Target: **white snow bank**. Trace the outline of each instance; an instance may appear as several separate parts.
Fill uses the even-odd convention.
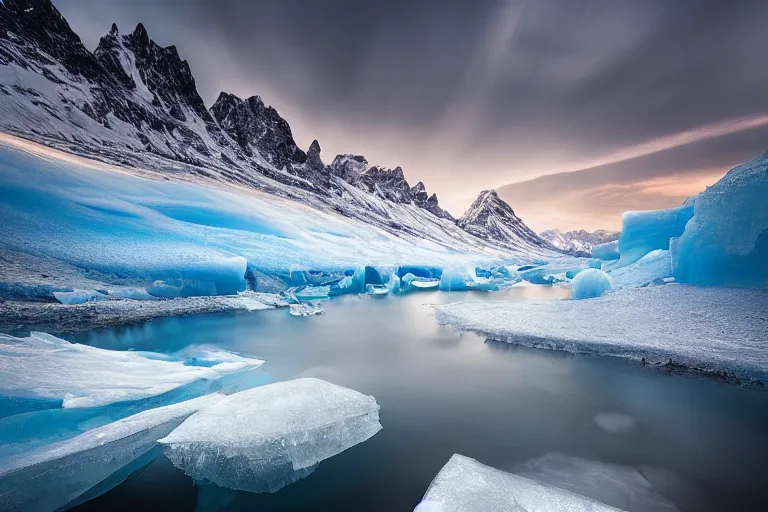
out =
[[[445,512],[549,512],[553,511],[586,512],[611,511],[618,510],[588,498],[484,465],[475,460],[455,453],[431,483],[418,510],[439,510]],[[431,503],[428,507],[423,503]]]
[[[590,300],[565,300],[477,303],[459,303],[433,306],[439,324],[453,324],[457,329],[478,332],[497,340],[535,347],[659,361],[671,360],[687,367],[710,371],[726,372],[742,380],[768,381],[768,344],[765,337],[768,332],[768,290],[725,288],[705,288],[674,284],[658,287],[628,288]]]
[[[223,487],[254,492],[273,492],[311,473],[318,463],[368,439],[381,430],[378,405],[373,397],[317,379],[306,378],[254,388],[231,395],[197,413],[160,441],[166,454],[176,466],[198,481],[209,481]]]
[[[229,373],[258,368],[265,361],[234,356],[207,367],[186,365],[181,361],[169,361],[162,355],[151,356],[135,352],[106,350],[69,342],[44,333],[33,332],[28,338],[19,338],[0,333],[0,395],[35,398],[60,399],[64,408],[93,407],[118,402],[148,398],[168,392],[199,380],[214,381]]]

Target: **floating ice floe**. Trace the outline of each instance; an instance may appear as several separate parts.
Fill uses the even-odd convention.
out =
[[[221,395],[213,394],[176,404],[149,410],[88,431],[72,438],[5,461],[0,468],[0,510],[48,511],[68,508],[94,498],[114,487],[159,455],[157,440],[168,434],[194,412],[221,399]]]
[[[298,304],[291,304],[289,308],[289,315],[300,317],[301,316],[311,316],[323,314],[324,310],[321,304],[317,303],[307,302],[303,302]]]
[[[455,454],[433,480],[424,496],[423,502],[417,507],[417,511],[464,512],[548,512],[557,511],[580,512],[605,512],[619,510],[577,494],[487,466],[471,458]]]
[[[588,268],[579,272],[573,279],[571,286],[573,299],[583,299],[599,297],[604,293],[613,289],[613,281],[611,277],[601,270],[593,268]]]
[[[224,398],[191,417],[160,441],[168,458],[179,468],[196,480],[211,482],[222,487],[253,492],[273,492],[310,474],[320,462],[368,439],[381,430],[378,405],[373,397],[317,379],[306,378],[253,388]]]
[[[374,297],[383,297],[388,295],[390,291],[389,287],[385,284],[373,285],[375,284],[366,284],[366,293]]]
[[[565,489],[619,509],[631,512],[678,512],[677,507],[660,493],[656,486],[664,487],[663,482],[657,481],[663,479],[664,472],[646,466],[636,467],[612,464],[589,460],[557,453],[551,453],[515,466],[513,473],[549,486]]]
[[[329,297],[331,287],[327,285],[323,286],[304,286],[294,291],[293,294],[299,301],[307,301],[328,299]]]
[[[745,382],[768,380],[768,345],[765,340],[768,329],[768,291],[737,288],[710,288],[681,285],[622,289],[591,300],[533,300],[510,303],[460,303],[432,306],[440,324],[451,324],[460,330],[474,331],[497,340],[534,347],[631,358],[663,363],[672,362],[688,368],[710,372],[723,372]]]
[[[106,350],[80,344],[74,344],[47,334],[32,332],[29,337],[21,338],[0,334],[0,396],[61,401],[61,406],[67,408],[92,407],[118,402],[138,400],[169,392],[200,380],[215,381],[227,374],[256,368],[264,364],[262,360],[238,357],[237,361],[230,359],[213,364],[209,367],[186,365],[182,362],[163,360],[163,355],[151,358],[136,352]]]

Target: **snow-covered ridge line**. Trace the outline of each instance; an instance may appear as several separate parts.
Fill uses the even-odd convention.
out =
[[[307,152],[297,147],[287,122],[258,96],[243,99],[223,92],[209,110],[197,92],[190,68],[173,46],[162,48],[153,41],[140,23],[132,33],[122,35],[114,23],[94,52],[89,52],[49,0],[7,0],[0,12],[0,25],[7,29],[0,32],[0,130],[67,152],[123,167],[142,169],[167,177],[232,184],[290,198],[375,225],[391,233],[407,232],[437,243],[445,243],[443,233],[469,240],[476,238],[473,233],[458,229],[452,216],[440,208],[436,194],[429,195],[423,182],[411,187],[400,167],[392,170],[369,165],[363,156],[338,155],[329,166],[322,162],[319,143],[315,140]],[[518,250],[552,250],[535,235],[511,228],[512,240],[481,237],[470,245]]]

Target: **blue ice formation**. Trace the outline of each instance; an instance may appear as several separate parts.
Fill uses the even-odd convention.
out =
[[[698,201],[695,195],[677,207],[662,210],[625,212],[622,217],[622,232],[618,242],[619,260],[611,265],[610,269],[631,264],[650,252],[657,249],[668,250],[671,238],[681,236],[694,214],[694,204]]]
[[[517,273],[520,278],[533,284],[546,285],[550,285],[563,280],[555,275],[555,271],[548,265],[528,265],[517,268]]]
[[[613,287],[613,281],[611,277],[601,270],[591,268],[587,268],[578,273],[574,278],[571,284],[572,292],[572,298],[577,299],[581,299],[598,297],[607,291],[610,291]]]
[[[670,251],[664,250],[656,250],[650,252],[635,262],[629,265],[611,270],[608,274],[613,279],[613,287],[616,289],[633,286],[644,286],[650,284],[664,284],[664,279],[672,277],[672,265]]]
[[[678,240],[670,244],[673,254],[675,279],[682,282],[704,285],[723,285],[763,287],[768,285],[768,152],[755,159],[731,170],[718,182],[701,193],[696,200],[695,214]]]
[[[442,268],[427,266],[405,265],[397,268],[396,273],[401,280],[409,273],[416,277],[427,278],[435,278],[439,279],[442,273]]]
[[[482,272],[478,272],[479,269],[468,266],[455,266],[444,269],[440,278],[439,289],[442,291],[458,291],[475,290],[494,291],[499,289],[498,282],[490,278],[492,271]]]
[[[616,260],[619,259],[619,240],[613,240],[613,241],[593,246],[591,254],[593,258],[595,258],[606,261]]]

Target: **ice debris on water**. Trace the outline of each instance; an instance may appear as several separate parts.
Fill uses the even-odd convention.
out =
[[[557,510],[573,512],[601,512],[616,511],[617,509],[577,494],[487,466],[471,458],[455,453],[433,480],[424,496],[424,500],[417,510],[421,512],[439,510],[443,512],[507,512],[511,511],[530,512],[549,512]],[[425,502],[431,504],[422,506]]]
[[[491,279],[491,272],[484,272],[479,276],[476,268],[469,266],[453,266],[445,269],[442,274],[439,285],[440,291],[456,291],[475,290],[494,291],[499,289],[499,283]]]
[[[214,381],[229,373],[257,368],[265,361],[237,356],[237,361],[230,359],[207,366],[186,365],[180,361],[168,361],[161,355],[151,358],[142,353],[107,350],[80,344],[74,344],[45,333],[32,332],[29,337],[21,338],[0,334],[0,395],[7,397],[61,400],[61,407],[70,408],[103,406],[112,403],[143,399],[169,392],[200,380]]]
[[[225,397],[194,415],[160,441],[168,458],[179,468],[196,480],[210,482],[222,487],[253,492],[273,492],[310,474],[320,462],[368,439],[381,430],[378,405],[373,397],[317,379],[305,378],[253,388]]]
[[[324,309],[320,303],[308,302],[303,302],[296,304],[291,304],[289,308],[289,314],[292,316],[310,316],[319,315],[324,313]]]
[[[223,395],[214,394],[175,404],[148,410],[88,431],[77,436],[4,461],[0,467],[0,510],[48,511],[69,508],[102,494],[118,484],[159,455],[156,449],[158,439],[167,435],[194,412],[221,399]]]
[[[571,284],[572,292],[572,298],[577,299],[582,299],[599,297],[604,293],[613,289],[613,281],[611,277],[600,269],[588,268],[579,272],[573,279]]]

